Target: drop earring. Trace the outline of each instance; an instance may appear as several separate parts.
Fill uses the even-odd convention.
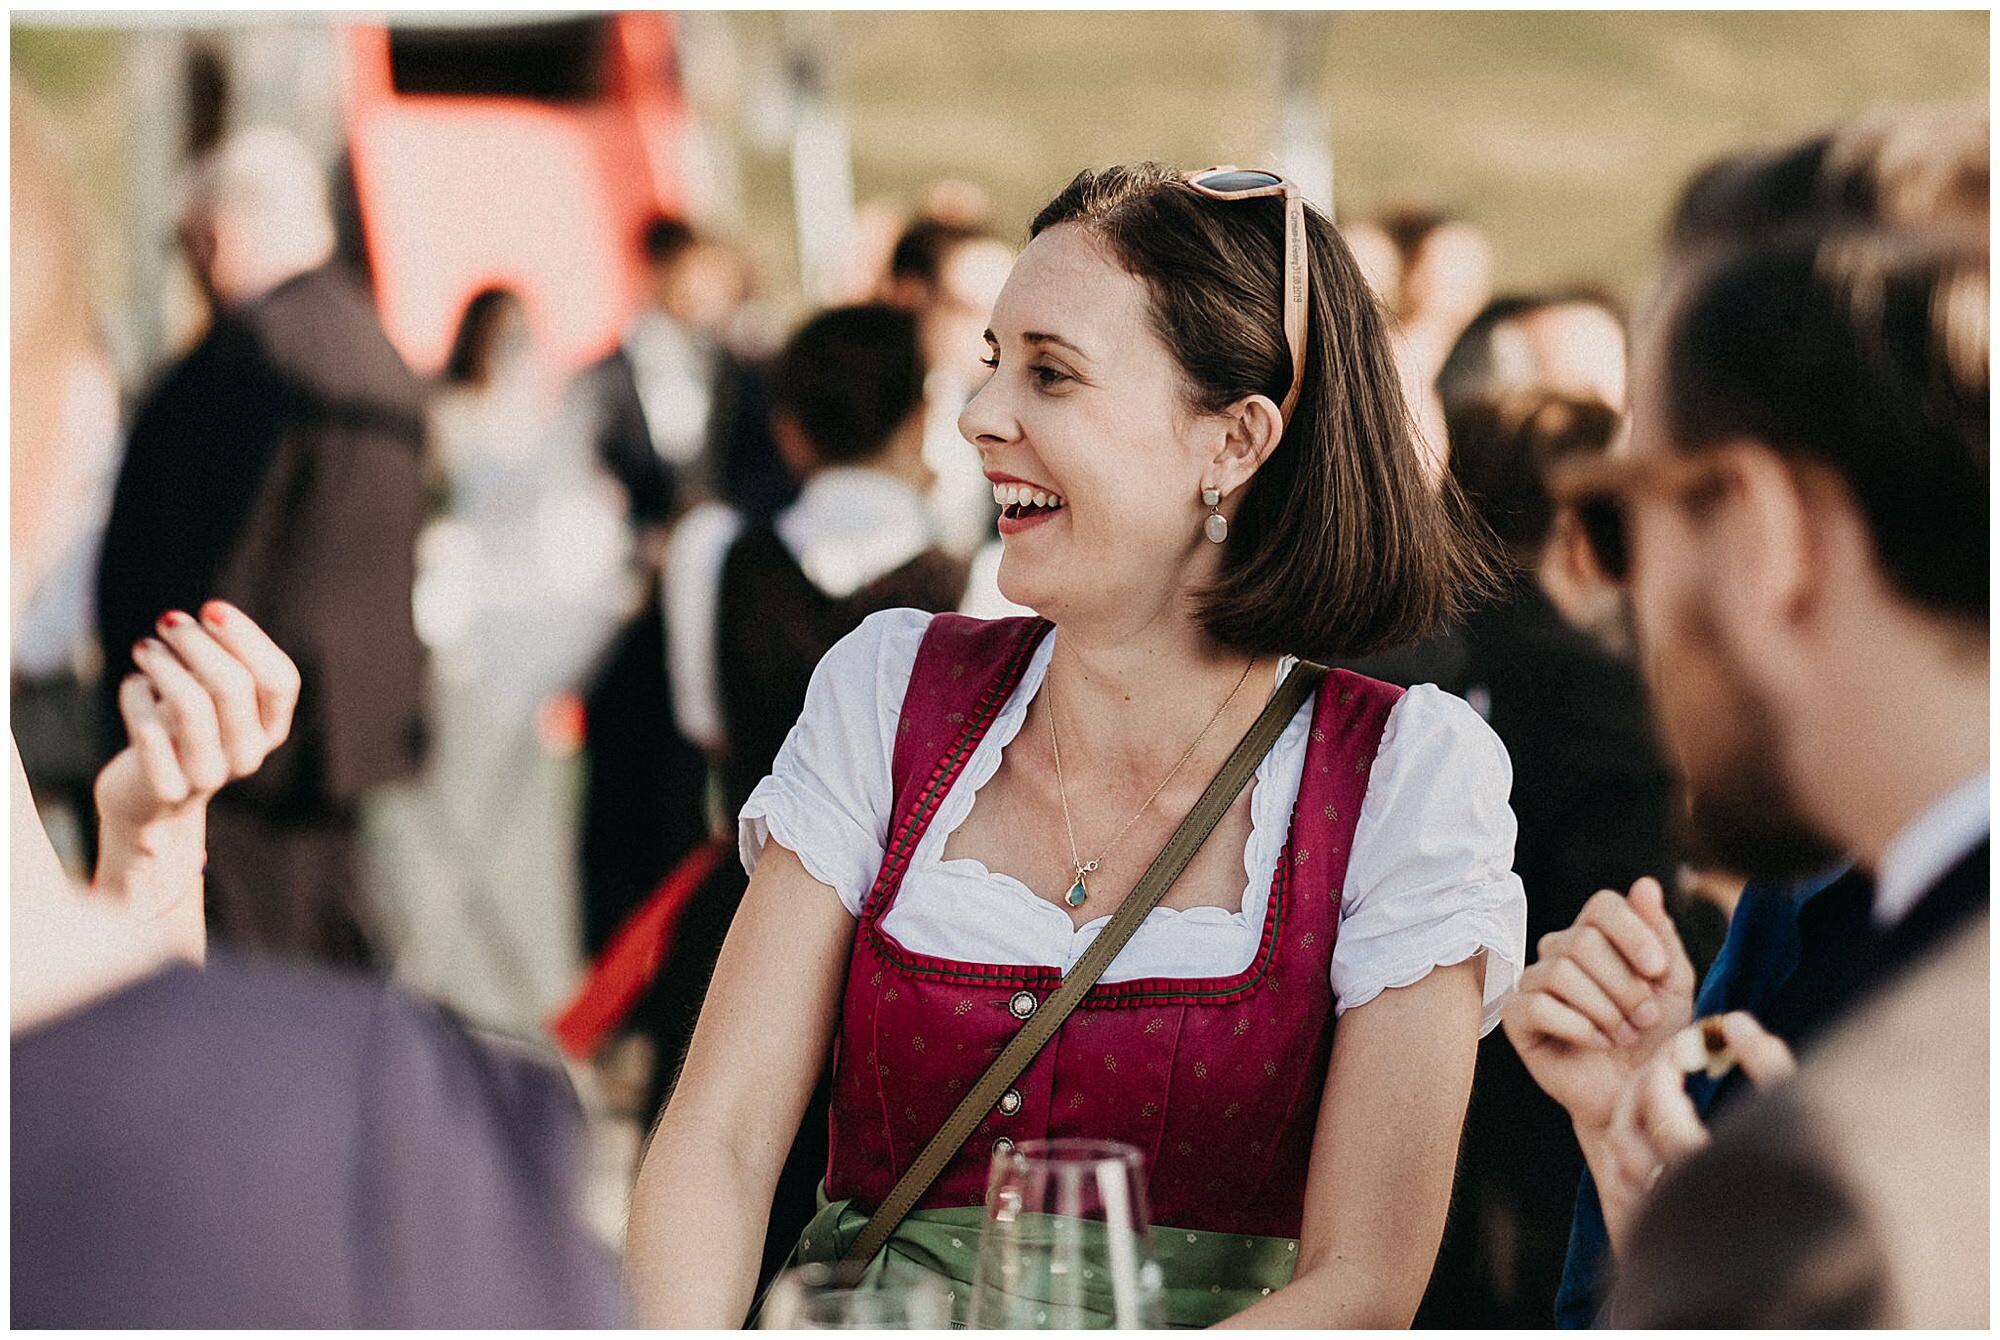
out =
[[[1201,493],[1202,504],[1211,509],[1210,514],[1205,520],[1204,529],[1206,537],[1209,541],[1219,544],[1224,542],[1228,535],[1228,521],[1219,513],[1220,492],[1214,489],[1203,489]]]

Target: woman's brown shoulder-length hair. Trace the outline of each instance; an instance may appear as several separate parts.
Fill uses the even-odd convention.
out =
[[[1331,222],[1310,206],[1306,218],[1311,258],[1306,364],[1299,400],[1281,441],[1251,481],[1229,531],[1220,580],[1200,594],[1200,616],[1209,634],[1226,645],[1264,653],[1294,653],[1320,662],[1355,657],[1425,638],[1458,617],[1493,582],[1494,549],[1449,479],[1434,485],[1424,474],[1381,309]],[[1088,229],[1149,291],[1152,321],[1179,363],[1188,408],[1210,414],[1257,393],[1282,403],[1293,372],[1282,323],[1284,203],[1275,197],[1225,203],[1202,195],[1161,164],[1143,163],[1082,172],[1033,220],[1031,235],[1068,223]]]

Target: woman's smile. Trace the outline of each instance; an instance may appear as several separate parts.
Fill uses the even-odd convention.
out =
[[[993,501],[1003,510],[998,522],[999,532],[1003,535],[1018,534],[1047,520],[1067,507],[1067,499],[1055,492],[1030,483],[1009,478],[993,480]]]

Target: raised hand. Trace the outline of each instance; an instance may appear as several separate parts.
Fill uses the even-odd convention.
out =
[[[288,735],[301,684],[297,666],[247,615],[221,601],[209,601],[199,621],[180,611],[170,611],[159,620],[156,636],[141,640],[132,653],[137,670],[120,684],[119,704],[130,742],[100,773],[94,789],[102,826],[102,854],[95,884],[101,890],[167,907],[184,897],[192,875],[197,891],[207,802],[224,784],[252,774]]]
[[[1677,1047],[1664,1046],[1632,1075],[1615,1101],[1612,1118],[1600,1143],[1601,1154],[1591,1165],[1613,1250],[1622,1252],[1626,1236],[1647,1196],[1666,1173],[1709,1145],[1709,1132],[1685,1090],[1689,1062],[1676,1054]],[[1762,1028],[1748,1013],[1736,1012],[1720,1017],[1723,1038],[1736,1063],[1756,1087],[1763,1089],[1791,1077],[1797,1066],[1788,1045]]]
[[[1517,991],[1502,1008],[1503,1027],[1536,1083],[1567,1110],[1584,1143],[1608,1128],[1619,1095],[1635,1072],[1691,1017],[1695,982],[1691,963],[1665,908],[1664,892],[1657,880],[1647,877],[1636,881],[1628,898],[1606,889],[1593,896],[1570,928],[1542,937],[1534,964],[1524,972]]]

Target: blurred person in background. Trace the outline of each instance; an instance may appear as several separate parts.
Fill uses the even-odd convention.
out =
[[[884,301],[918,314],[926,371],[925,399],[929,406],[924,449],[925,463],[936,478],[927,495],[945,549],[963,558],[996,539],[996,510],[976,453],[957,432],[956,416],[984,375],[979,363],[992,306],[1013,262],[1013,249],[978,225],[920,216],[899,238],[892,253]]]
[[[15,253],[10,274],[10,395],[23,429],[50,437],[50,447],[20,454],[16,466],[33,461],[38,470],[15,469],[11,497],[11,721],[27,770],[64,857],[74,870],[87,870],[94,841],[91,784],[102,758],[97,736],[96,570],[122,443],[118,384],[96,327],[85,285],[87,263],[80,209],[62,164],[67,148],[42,105],[18,85],[10,92],[12,176],[10,219],[14,235],[36,241]],[[23,552],[23,538],[32,535],[47,552]],[[51,525],[29,525],[30,514],[52,518]]]
[[[705,836],[706,757],[675,728],[660,591],[662,564],[672,526],[689,506],[720,495],[762,516],[794,493],[763,421],[766,397],[760,373],[737,356],[724,339],[744,296],[744,271],[725,251],[678,218],[651,219],[637,239],[648,276],[645,301],[616,350],[576,375],[567,391],[558,433],[565,443],[579,439],[624,491],[633,557],[629,613],[589,676],[583,695],[585,775],[581,848],[584,949],[594,955],[638,904]]]
[[[923,458],[924,374],[917,319],[901,309],[877,305],[836,308],[807,321],[781,352],[772,371],[776,437],[802,487],[798,500],[769,521],[757,521],[719,503],[696,508],[684,519],[669,550],[666,601],[675,707],[683,733],[704,745],[719,766],[724,813],[735,816],[766,774],[804,706],[812,673],[824,654],[872,613],[896,607],[933,611],[955,608],[965,588],[966,564],[939,549],[925,495],[931,477]],[[644,1112],[659,1112],[683,1056],[721,945],[749,880],[739,862],[724,861],[693,896],[674,928],[672,947],[640,1012],[655,1042],[656,1074]],[[815,1190],[826,1165],[828,1089],[823,1075],[777,1182],[759,1284],[775,1273],[816,1211]]]
[[[1417,426],[1426,443],[1425,468],[1439,477],[1456,473],[1450,418],[1475,404],[1517,393],[1554,392],[1621,407],[1624,395],[1625,343],[1621,318],[1609,301],[1582,289],[1504,296],[1486,304],[1454,341],[1433,384],[1417,384],[1423,365],[1405,344],[1397,344],[1398,365],[1410,403],[1424,406]],[[1345,668],[1403,686],[1429,682],[1463,697],[1478,693],[1472,652],[1463,629],[1449,627],[1423,642],[1343,664]],[[1629,651],[1619,594],[1571,562],[1544,568],[1539,578],[1560,584],[1564,617],[1590,632],[1616,653]],[[1394,254],[1388,232],[1375,229]],[[1364,237],[1374,225],[1357,225]],[[1475,698],[1483,712],[1487,699]]]
[[[1447,211],[1404,206],[1385,213],[1377,222],[1395,247],[1401,262],[1396,310],[1404,332],[1423,364],[1427,381],[1433,379],[1452,343],[1491,297],[1493,249],[1483,230],[1469,220]]]
[[[1339,224],[1339,229],[1365,279],[1388,313],[1398,312],[1402,277],[1402,258],[1393,240],[1380,224],[1368,219],[1346,219]]]
[[[991,205],[988,193],[978,184],[963,179],[943,178],[930,183],[925,189],[916,211],[919,216],[955,226],[986,228],[990,227]]]
[[[1809,230],[1686,262],[1672,278],[1647,345],[1631,451],[1616,473],[1561,486],[1599,516],[1593,542],[1609,571],[1630,571],[1641,642],[1650,655],[1662,732],[1681,765],[1692,797],[1690,832],[1720,865],[1767,879],[1803,878],[1852,857],[1857,866],[1798,908],[1788,965],[1763,952],[1753,1015],[1739,1015],[1738,1070],[1699,1098],[1711,1108],[1738,1101],[1745,1084],[1788,1074],[1791,1054],[1843,1018],[1868,1012],[1867,996],[1986,910],[1988,893],[1988,291],[1985,235],[1940,227],[1905,231]],[[1573,930],[1550,938],[1508,1016],[1509,1032],[1538,1082],[1571,1111],[1613,1251],[1621,1249],[1652,1182],[1708,1141],[1675,1055],[1659,1043],[1689,1017],[1693,976],[1675,934],[1653,916],[1657,889],[1597,896]]]
[[[1436,376],[1437,394],[1448,418],[1470,402],[1515,392],[1539,389],[1596,400],[1621,412],[1625,407],[1627,356],[1624,313],[1612,297],[1586,287],[1501,295],[1485,305],[1454,342]]]
[[[397,978],[491,1026],[532,1032],[569,982],[577,961],[575,737],[552,729],[622,617],[625,505],[615,484],[552,428],[559,373],[542,351],[528,307],[515,291],[493,286],[469,300],[430,401],[429,454],[435,510],[421,534],[415,596],[417,625],[430,654],[431,750],[425,772],[373,796],[365,810],[366,869]]]
[[[918,320],[909,312],[885,305],[863,305],[824,312],[796,332],[772,367],[775,437],[802,489],[799,499],[765,523],[719,503],[699,508],[685,517],[670,549],[666,599],[678,719],[683,731],[725,762],[724,807],[734,814],[764,775],[798,712],[813,665],[865,613],[895,605],[932,609],[954,607],[964,586],[964,564],[941,553],[923,496],[932,479],[921,448],[927,408]]]
[[[302,674],[239,608],[203,601],[198,620],[168,608],[137,669],[117,685],[128,741],[94,783],[102,839],[88,883],[65,872],[40,822],[18,748],[10,772],[10,1321],[31,1328],[618,1325],[624,1312],[612,1265],[576,1219],[578,1116],[559,1071],[477,1043],[443,1011],[407,998],[370,977],[240,956],[204,935],[202,859],[216,788],[273,758],[297,720]],[[10,544],[14,578],[31,591],[47,581],[79,497],[63,489],[65,437],[27,376],[44,350],[17,338],[9,412]],[[29,207],[45,163],[13,154],[10,292],[16,321],[43,301],[81,304],[57,260],[76,240],[57,216]]]
[[[728,282],[705,258],[704,241],[685,221],[661,216],[647,224],[641,241],[647,276],[646,299],[615,350],[579,375],[578,390],[595,416],[591,436],[601,461],[625,489],[644,564],[654,568],[665,542],[665,527],[688,502],[716,491],[717,469],[709,431],[724,352],[717,335],[729,305]]]
[[[1970,104],[1885,112],[1779,150],[1755,150],[1732,155],[1693,176],[1672,213],[1667,237],[1679,264],[1720,256],[1778,235],[1883,221],[1907,228],[1986,227],[1987,111]],[[1804,1029],[1808,1016],[1826,1011],[1834,985],[1862,968],[1872,951],[1872,937],[1840,934],[1872,896],[1867,876],[1833,857],[1826,869],[1794,882],[1752,881],[1735,902],[1725,940],[1692,1008],[1704,1015],[1747,1009],[1760,1020],[1772,1015],[1779,1032]],[[1587,1170],[1581,1184],[1557,1313],[1562,1324],[1587,1325],[1599,1302],[1610,1248],[1596,1188]],[[1576,1091],[1565,1103],[1575,1116],[1579,1100],[1600,1113],[1610,1106],[1613,1087],[1644,1058],[1626,1051],[1622,1064],[1599,1069],[1599,1087]],[[1742,1083],[1722,1085],[1696,1075],[1686,1090],[1698,1109],[1736,1098]]]
[[[1669,834],[1676,786],[1651,727],[1637,668],[1606,650],[1590,630],[1606,621],[1605,594],[1619,619],[1618,592],[1599,577],[1573,517],[1559,516],[1547,490],[1547,473],[1562,461],[1599,457],[1609,450],[1621,421],[1609,404],[1544,389],[1461,402],[1451,420],[1452,472],[1476,512],[1506,547],[1515,567],[1503,595],[1476,608],[1463,623],[1471,698],[1505,746],[1514,771],[1510,803],[1519,823],[1514,866],[1528,894],[1529,941],[1568,926],[1592,893],[1609,883],[1623,888],[1644,874],[1671,880],[1677,857]],[[1534,1084],[1504,1036],[1483,1039],[1467,1119],[1454,1210],[1419,1326],[1546,1326],[1563,1264],[1581,1157],[1565,1111]],[[1711,951],[1720,938],[1719,915],[1705,935]]]
[[[375,957],[357,878],[358,805],[373,788],[416,771],[424,753],[423,656],[411,613],[416,542],[422,511],[422,390],[387,338],[367,294],[330,260],[335,240],[324,173],[301,144],[284,131],[260,127],[234,133],[195,165],[178,235],[213,312],[202,341],[168,372],[137,412],[116,487],[98,574],[98,630],[106,661],[101,696],[108,728],[117,739],[116,689],[132,668],[132,647],[155,632],[162,611],[189,607],[213,594],[236,605],[290,649],[304,679],[295,731],[262,769],[219,794],[208,819],[208,918],[218,937],[246,948],[318,961],[365,964]]]
[[[1253,174],[1257,199],[1217,198],[1155,163],[1083,172],[1044,209],[989,321],[988,377],[959,419],[1005,502],[1005,590],[1060,622],[987,623],[902,609],[871,616],[819,662],[799,721],[739,817],[742,856],[754,869],[676,1087],[640,1168],[626,1256],[648,1320],[734,1326],[752,1305],[768,1196],[830,1047],[837,1049],[824,1205],[794,1259],[838,1259],[926,1137],[1097,934],[1291,669],[1288,651],[1322,656],[1415,638],[1483,585],[1489,555],[1420,474],[1377,304],[1329,222],[1270,174]],[[1099,1005],[1126,1002],[1129,981],[1166,996],[1154,1009],[1083,1008],[1015,1082],[875,1258],[870,1284],[921,1273],[955,1280],[964,1312],[991,1153],[1018,1138],[1090,1134],[1154,1148],[1146,1179],[1171,1324],[1408,1324],[1435,1258],[1479,1032],[1512,982],[1524,911],[1514,875],[1505,752],[1462,701],[1337,674],[1311,690],[1262,764],[1269,784],[1240,794],[1168,896],[1122,947]],[[1310,282],[1286,284],[1287,228],[1302,228]],[[1089,850],[1061,846],[1069,813]]]
[[[1435,477],[1443,474],[1448,447],[1443,408],[1435,391],[1438,373],[1452,345],[1491,296],[1493,246],[1479,226],[1451,212],[1406,205],[1385,212],[1376,222],[1395,249],[1399,263],[1394,310],[1398,319],[1397,359],[1405,380],[1405,394],[1417,422],[1427,470]]]
[[[1990,193],[1989,110],[1983,103],[1942,103],[1924,106],[1878,109],[1850,123],[1793,144],[1726,155],[1696,173],[1682,191],[1668,224],[1669,248],[1683,254],[1744,245],[1804,220],[1843,217],[1868,218],[1889,226],[1925,226],[1947,218],[1976,222],[1988,217]]]

